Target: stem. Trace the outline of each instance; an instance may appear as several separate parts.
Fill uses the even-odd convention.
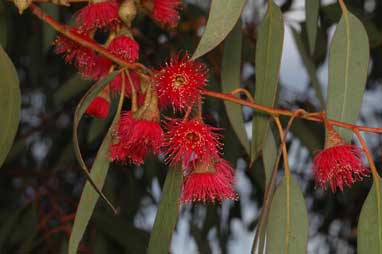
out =
[[[272,172],[271,178],[265,192],[264,199],[263,209],[260,216],[260,222],[259,220],[258,231],[257,229],[252,249],[252,253],[255,254],[258,244],[259,246],[259,252],[262,253],[262,245],[260,237],[267,223],[270,205],[271,197],[273,193],[276,179],[278,165],[281,157],[283,144],[286,140],[286,137],[291,127],[294,120],[299,116],[306,113],[303,109],[299,109],[294,112],[292,116],[289,120],[286,128],[284,132],[284,136],[281,139],[281,143],[279,147],[278,152],[274,166]]]
[[[343,0],[340,0],[338,1],[343,12],[347,12],[348,11],[346,6]]]
[[[374,184],[375,184],[377,206],[378,222],[379,227],[378,228],[378,237],[380,243],[382,240],[382,231],[380,225],[382,225],[381,216],[382,218],[381,203],[381,190],[380,177],[378,173],[371,154],[367,145],[359,130],[355,129],[353,130],[361,144],[366,155],[372,172]],[[379,251],[381,251],[381,245],[379,245]]]
[[[238,98],[229,94],[212,91],[207,90],[203,90],[202,93],[207,96],[225,100],[235,103],[250,107],[258,111],[267,113],[273,116],[293,116],[293,112],[288,110],[274,108],[251,102]],[[382,134],[382,128],[375,128],[364,126],[360,126],[347,123],[335,120],[328,119],[328,122],[333,125],[348,129],[357,129],[361,131],[371,132],[378,133]],[[305,114],[299,117],[306,120],[318,122],[322,122],[323,121],[320,116],[321,112],[319,113],[311,113]]]
[[[99,45],[96,41],[92,40],[85,39],[73,32],[67,27],[61,24],[48,15],[40,8],[36,4],[31,4],[29,7],[34,15],[35,15],[43,21],[53,27],[57,32],[61,33],[70,39],[85,47],[93,50],[103,56],[111,60],[119,65],[133,70],[137,69],[141,69],[147,72],[147,68],[143,65],[139,63],[130,63],[112,54],[105,48]]]
[[[138,109],[137,97],[137,93],[133,82],[131,76],[128,69],[125,72],[128,78],[131,89],[131,104],[132,102],[131,110],[133,113],[137,111]],[[122,80],[124,84],[125,82],[125,77],[126,76],[122,75]]]
[[[286,211],[287,215],[287,221],[285,231],[286,232],[285,237],[285,243],[284,250],[285,248],[285,253],[288,254],[289,233],[290,223],[290,216],[291,212],[290,201],[290,181],[291,175],[289,167],[288,156],[286,145],[285,140],[286,142],[286,138],[280,121],[279,117],[275,116],[274,119],[280,135],[280,137],[282,140],[282,149],[284,164],[285,180],[287,185],[286,186],[286,201],[287,207]]]
[[[234,95],[239,94],[237,93],[242,93],[246,95],[246,96],[251,102],[255,102],[254,98],[253,97],[248,90],[247,90],[243,88],[237,88],[235,89],[230,92],[229,93],[229,94]]]
[[[373,177],[374,182],[379,183],[379,181],[380,177],[378,173],[375,165],[371,154],[367,145],[359,130],[357,129],[353,129],[353,131],[356,135],[362,146],[368,160]]]
[[[67,27],[61,24],[48,15],[35,4],[31,4],[30,6],[32,13],[55,29],[55,30],[83,46],[93,50],[117,64],[123,67],[131,69],[140,69],[150,76],[146,76],[145,74],[138,72],[139,75],[147,79],[152,75],[152,72],[142,64],[138,63],[130,63],[121,58],[110,53],[103,47],[99,45],[93,40],[86,40],[76,34],[71,32]],[[273,116],[287,116],[291,117],[294,113],[292,111],[274,108],[241,99],[236,97],[231,94],[228,94],[205,90],[201,92],[205,95],[220,99],[247,106],[261,112],[267,113]],[[333,125],[348,129],[356,129],[363,131],[378,133],[382,134],[382,128],[373,128],[365,126],[360,126],[334,120],[328,119],[328,122]],[[322,122],[322,118],[314,114],[303,114],[300,118],[311,121]],[[346,8],[342,0],[339,0],[342,7]]]

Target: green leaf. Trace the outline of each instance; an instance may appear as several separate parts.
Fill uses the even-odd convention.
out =
[[[103,79],[99,81],[90,88],[81,100],[76,109],[74,118],[73,133],[73,141],[75,152],[76,157],[80,164],[83,169],[87,169],[87,167],[82,157],[78,141],[78,134],[77,130],[78,130],[79,123],[87,108],[95,97],[101,92],[103,88],[107,85],[117,76],[119,72],[112,72],[104,78]]]
[[[358,240],[357,238],[358,248],[357,253],[362,254],[378,254],[382,253],[382,201],[381,194],[382,196],[381,187],[381,181],[376,183],[374,183],[370,191],[362,208],[359,219],[358,228]]]
[[[150,238],[148,249],[148,254],[168,254],[170,248],[172,236],[177,221],[179,208],[179,199],[181,192],[181,185],[183,176],[182,174],[182,170],[175,168],[170,168],[164,184],[162,195],[155,220]]]
[[[303,196],[299,186],[292,176],[290,176],[290,181],[289,186],[286,176],[281,184],[277,189],[273,198],[270,212],[269,223],[267,233],[266,254],[307,254],[308,228],[308,216]]]
[[[69,241],[69,254],[77,254],[78,246],[87,226],[99,197],[99,195],[92,185],[89,181],[87,181],[83,190],[76,213],[72,231]],[[98,152],[91,171],[90,175],[94,182],[98,188],[102,189],[106,178],[109,167],[110,162],[108,154],[108,150],[109,146],[111,140],[112,128],[110,128]],[[120,117],[116,114],[116,118]]]
[[[120,107],[115,115],[112,123],[98,151],[89,176],[85,163],[81,160],[85,167],[83,168],[87,175],[87,180],[84,189],[82,193],[76,213],[76,215],[69,241],[68,254],[77,254],[77,250],[81,239],[85,231],[98,199],[101,194],[100,191],[103,187],[106,178],[110,163],[108,153],[113,131],[113,127],[119,119],[120,113]],[[76,111],[74,128],[75,136],[74,142],[77,147],[77,152],[80,152],[77,137],[77,128],[81,117],[92,100],[119,72],[113,72],[101,81],[96,83],[85,95],[79,104]],[[82,159],[82,156],[77,154],[77,158],[79,155]]]
[[[275,138],[272,132],[273,131],[269,131],[267,137],[263,150],[263,161],[265,173],[266,182],[266,186],[268,185],[271,178],[272,172],[274,168],[277,157],[278,151],[278,146],[276,142]]]
[[[240,87],[241,79],[241,55],[242,43],[241,22],[238,22],[234,29],[229,35],[225,41],[223,58],[222,63],[222,70],[221,74],[222,86],[222,90],[225,94],[235,89]],[[226,101],[224,101],[225,106],[228,118],[233,129],[247,153],[249,154],[250,150],[248,137],[247,137],[244,125],[244,119],[241,105],[233,103]]]
[[[7,37],[7,17],[3,2],[2,0],[0,3],[0,47],[1,45],[4,49],[6,47]]]
[[[256,80],[255,101],[260,104],[268,106],[274,106],[276,99],[277,90],[283,43],[284,33],[284,29],[282,15],[280,8],[271,1],[269,1],[268,10],[262,22],[259,27],[258,39],[256,47]],[[264,144],[269,128],[269,116],[263,113],[255,112],[253,122],[251,161],[255,160],[259,154]]]
[[[205,30],[201,39],[194,53],[192,58],[195,59],[200,57],[207,53],[219,45],[233,28],[236,23],[240,17],[243,8],[246,2],[245,0],[213,0],[211,6],[210,10],[209,17]]]
[[[0,75],[1,79],[0,92],[0,106],[1,110],[0,121],[0,168],[3,163],[14,141],[15,136],[18,128],[20,117],[21,101],[21,97],[18,78],[16,70],[13,64],[6,53],[0,45]]]
[[[310,78],[310,80],[322,107],[324,108],[325,106],[325,101],[322,92],[322,86],[317,76],[316,69],[316,67],[313,60],[310,56],[302,39],[300,34],[292,27],[291,28],[292,34],[294,37],[296,45],[300,54],[302,60]]]
[[[320,1],[318,0],[306,0],[305,2],[306,16],[306,26],[308,37],[308,41],[309,45],[310,53],[313,54],[315,47],[317,35],[318,25],[318,17],[319,13]]]
[[[345,10],[336,29],[329,52],[329,80],[327,106],[327,113],[329,118],[354,124],[357,121],[361,105],[365,87],[368,69],[369,57],[369,47],[367,34],[361,22],[351,13]],[[338,129],[340,135],[344,138],[348,144],[351,140],[353,131],[345,129]]]

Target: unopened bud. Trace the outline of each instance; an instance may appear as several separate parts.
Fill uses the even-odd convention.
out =
[[[132,22],[136,16],[137,12],[136,6],[134,0],[124,0],[121,5],[119,9],[119,16],[124,23],[128,26],[130,27]]]

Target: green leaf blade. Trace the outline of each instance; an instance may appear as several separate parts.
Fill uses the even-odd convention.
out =
[[[280,68],[282,51],[284,36],[284,28],[282,14],[280,9],[273,1],[269,1],[268,10],[259,28],[258,40],[256,47],[256,80],[255,101],[260,104],[268,106],[275,106],[278,83],[279,72]],[[264,144],[269,128],[269,116],[255,111],[253,121],[253,125],[251,151],[251,161],[255,160],[258,156]]]
[[[227,93],[239,87],[241,82],[241,55],[242,43],[241,22],[238,22],[233,30],[227,38],[225,43],[223,56],[221,77],[222,83],[222,89],[223,93]],[[228,118],[233,129],[235,133],[239,139],[246,152],[249,154],[250,150],[249,141],[246,132],[244,124],[244,119],[241,105],[224,101],[225,106]]]
[[[100,192],[104,185],[110,164],[109,153],[109,148],[112,137],[113,127],[119,119],[121,107],[118,109],[113,119],[113,121],[98,151],[91,169],[90,173],[87,172],[87,168],[82,158],[79,147],[77,130],[81,118],[84,114],[88,106],[91,102],[98,94],[119,72],[113,72],[104,78],[91,87],[77,106],[74,121],[74,133],[73,137],[75,150],[77,158],[80,162],[82,168],[85,172],[88,180],[87,180],[80,199],[69,241],[68,250],[68,254],[77,254],[78,247],[90,219],[99,197],[102,193]]]
[[[206,28],[198,45],[192,57],[194,59],[198,58],[202,56],[210,51],[220,44],[232,29],[241,15],[242,10],[246,2],[245,0],[227,0],[223,1],[219,0],[213,0],[211,5],[209,17]]]
[[[83,190],[76,213],[71,235],[69,241],[69,254],[77,254],[77,250],[80,242],[85,231],[88,223],[91,217],[99,197],[99,194],[94,189],[92,185],[87,181]],[[108,150],[111,139],[111,135],[112,129],[110,128],[98,152],[90,174],[93,180],[97,187],[101,189],[103,187],[107,174],[109,168],[110,162],[108,154]]]
[[[170,168],[164,184],[163,190],[157,213],[152,231],[150,238],[148,249],[148,254],[168,254],[169,252],[172,236],[177,221],[179,208],[179,200],[181,192],[181,186],[183,175],[182,170],[175,168]]]
[[[0,76],[2,80],[0,87],[0,106],[1,110],[0,131],[1,129],[0,138],[0,167],[4,163],[5,159],[9,152],[11,148],[15,138],[17,131],[20,119],[21,103],[21,95],[17,73],[15,68],[13,64],[6,53],[0,45]]]
[[[264,166],[266,183],[266,187],[268,185],[271,179],[271,177],[275,164],[277,157],[278,152],[278,148],[274,135],[271,130],[270,132],[269,130],[266,141],[264,145],[263,154],[263,158],[262,156]]]
[[[307,0],[305,1],[306,21],[306,27],[308,36],[308,40],[310,52],[312,54],[314,53],[317,35],[318,25],[318,19],[319,13],[320,1],[318,0]]]
[[[354,124],[357,121],[361,105],[365,87],[368,70],[369,56],[369,46],[367,34],[361,22],[354,15],[347,11],[345,11],[342,16],[335,32],[329,52],[329,80],[327,106],[327,114],[329,118]],[[352,131],[345,129],[338,129],[339,134],[343,137],[346,142],[350,142],[352,138]]]
[[[281,185],[277,188],[273,198],[270,213],[267,235],[266,254],[307,254],[308,230],[308,216],[304,199],[300,188],[292,176],[291,178],[289,187],[286,178],[282,181]]]
[[[111,73],[101,80],[99,81],[90,88],[81,100],[78,105],[76,109],[74,117],[73,134],[73,141],[75,153],[76,157],[80,164],[83,169],[86,171],[87,167],[82,157],[79,144],[78,141],[78,127],[81,119],[84,114],[85,114],[86,110],[92,101],[102,90],[105,87],[117,76],[119,72],[116,71]]]
[[[358,228],[357,246],[358,245],[357,253],[362,254],[366,253],[369,254],[378,254],[382,252],[382,213],[381,215],[382,207],[382,198],[381,200],[382,193],[380,188],[381,184],[381,180],[378,185],[374,183],[370,191],[362,208],[359,219]],[[377,186],[379,186],[379,192]]]

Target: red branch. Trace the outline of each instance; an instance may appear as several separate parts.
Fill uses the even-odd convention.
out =
[[[91,49],[109,59],[120,66],[135,70],[135,69],[139,69],[146,70],[147,68],[143,65],[139,63],[130,63],[112,54],[106,49],[98,44],[95,40],[88,40],[81,37],[76,34],[71,32],[69,28],[61,24],[48,15],[40,8],[36,5],[32,3],[29,7],[34,15],[35,15],[43,21],[52,26],[55,30],[83,46]]]

